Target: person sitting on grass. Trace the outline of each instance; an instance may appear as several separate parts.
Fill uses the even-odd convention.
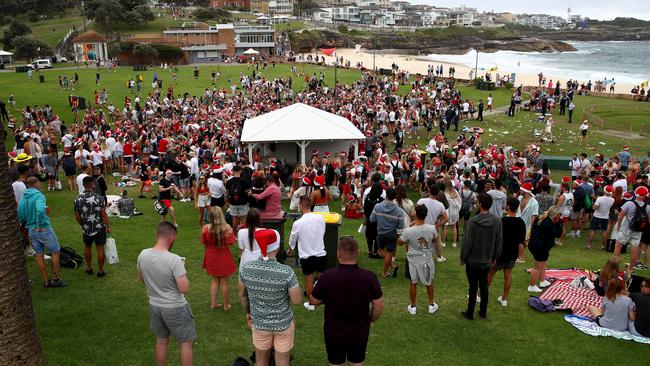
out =
[[[629,327],[629,321],[635,321],[634,303],[631,298],[625,295],[626,291],[624,283],[622,278],[618,277],[609,279],[607,285],[607,290],[601,307],[590,306],[589,310],[596,323],[601,327],[619,331],[628,331]]]
[[[412,315],[416,315],[416,307],[417,285],[419,283],[426,286],[428,298],[428,310],[430,314],[435,313],[439,307],[434,300],[434,285],[433,281],[435,272],[435,265],[433,259],[434,249],[436,253],[441,253],[441,247],[440,243],[437,239],[438,235],[435,226],[424,223],[428,213],[426,206],[422,205],[418,205],[415,209],[415,220],[413,225],[409,228],[405,229],[398,241],[398,245],[406,245],[408,262],[408,269],[411,281],[409,286],[410,302],[406,310]]]
[[[129,198],[127,190],[123,190],[121,194],[121,198],[117,202],[118,209],[120,214],[118,215],[128,217],[136,215],[135,206],[133,199]]]
[[[346,197],[348,202],[345,205],[345,217],[352,219],[359,219],[364,217],[363,209],[356,195],[352,193]]]
[[[635,307],[635,320],[629,324],[629,330],[632,334],[645,337],[650,337],[650,278],[644,278],[641,283],[639,293],[630,294],[630,297],[634,303]]]
[[[621,271],[621,258],[616,256],[611,256],[600,271],[597,276],[593,276],[591,279],[594,285],[596,291],[599,296],[604,296],[607,290],[608,284],[610,279],[620,277],[626,279],[628,278],[628,273]],[[628,266],[627,264],[626,269],[630,270],[629,264]]]
[[[512,283],[512,272],[515,266],[519,251],[523,244],[525,239],[526,231],[525,223],[520,217],[516,217],[517,210],[519,206],[519,201],[513,197],[509,197],[506,201],[506,216],[501,218],[503,235],[503,242],[501,254],[494,265],[490,268],[488,275],[488,287],[491,286],[494,275],[499,271],[503,270],[504,276],[504,287],[502,295],[497,298],[498,302],[503,306],[507,306],[508,302],[508,297]]]

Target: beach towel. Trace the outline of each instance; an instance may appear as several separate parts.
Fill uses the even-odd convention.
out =
[[[584,269],[578,268],[567,268],[565,269],[547,269],[545,279],[554,279],[555,281],[568,282],[570,283],[574,279],[578,277],[586,276],[589,274]]]
[[[563,302],[560,306],[556,307],[556,310],[571,310],[574,315],[590,317],[589,306],[593,306],[600,307],[602,304],[602,297],[598,296],[595,290],[579,289],[566,282],[557,281],[545,289],[539,297],[542,300],[548,300],[552,301],[558,299],[562,300]]]
[[[617,331],[605,328],[599,326],[589,318],[568,314],[563,317],[564,319],[576,328],[582,332],[589,335],[599,337],[597,336],[612,337],[624,340],[632,340],[641,343],[650,344],[650,338],[634,335],[628,332]]]

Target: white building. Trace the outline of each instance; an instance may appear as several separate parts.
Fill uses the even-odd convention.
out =
[[[563,27],[566,23],[564,19],[560,17],[544,14],[518,14],[515,19],[515,23],[518,24],[543,28],[546,29],[554,29]]]
[[[477,20],[477,16],[478,12],[476,8],[470,8],[463,5],[461,6],[450,9],[449,14],[449,24],[457,26],[471,26]]]

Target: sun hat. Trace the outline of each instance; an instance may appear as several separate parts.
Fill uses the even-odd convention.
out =
[[[24,152],[19,154],[14,158],[13,157],[13,161],[17,163],[22,163],[28,161],[32,159],[32,156]]]

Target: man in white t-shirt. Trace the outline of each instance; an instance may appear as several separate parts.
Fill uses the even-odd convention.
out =
[[[610,212],[610,211],[614,203],[614,199],[612,195],[615,189],[612,185],[607,185],[604,190],[604,195],[598,197],[594,203],[593,206],[594,211],[590,226],[590,230],[586,246],[589,250],[591,248],[593,239],[597,231],[601,231],[601,241],[604,245],[606,239],[605,235],[607,234]]]
[[[489,94],[488,98],[487,99],[487,111],[492,111],[493,99],[492,94]]]
[[[620,172],[616,174],[616,178],[612,185],[614,189],[614,191],[617,187],[621,187],[625,193],[628,189],[628,184],[627,180],[621,172],[620,174]]]
[[[85,190],[83,183],[83,180],[85,177],[92,176],[93,172],[93,169],[91,165],[85,165],[87,166],[81,168],[83,172],[79,174],[76,179],[76,183],[78,188],[79,195],[83,194]]]
[[[428,210],[426,219],[425,220],[425,224],[431,225],[435,225],[440,233],[440,229],[448,220],[448,216],[444,206],[441,202],[437,200],[437,197],[440,192],[440,187],[436,184],[434,184],[429,187],[429,197],[421,199],[417,201],[417,205],[424,205]]]
[[[580,174],[581,162],[578,158],[577,154],[573,154],[571,159],[569,163],[569,167],[571,170],[572,180],[576,180],[579,176]]]

